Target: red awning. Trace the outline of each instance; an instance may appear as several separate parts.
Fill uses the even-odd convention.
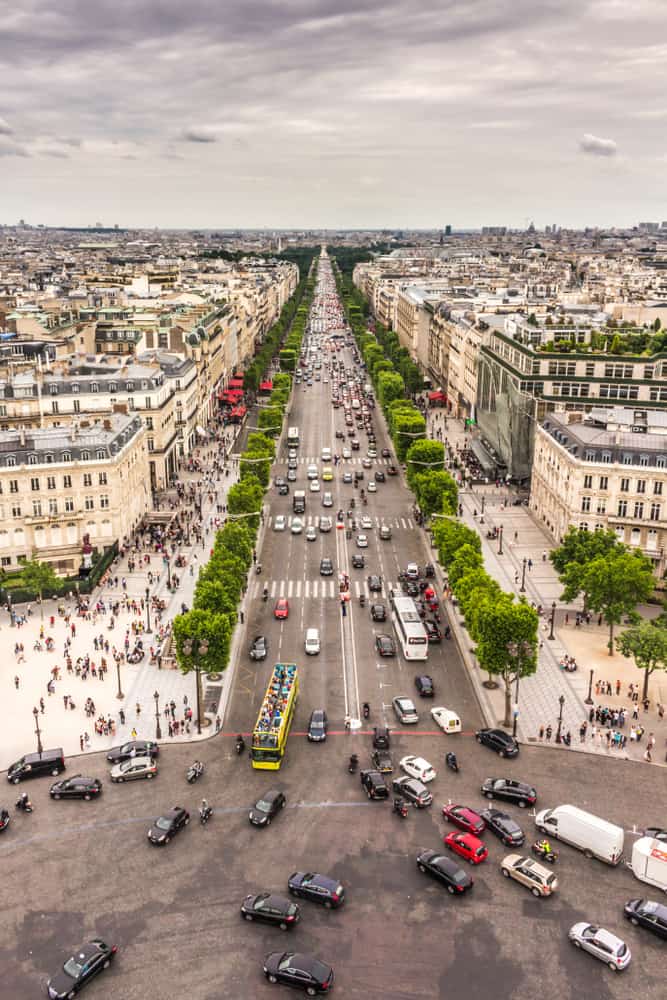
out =
[[[246,406],[241,405],[235,407],[231,410],[230,417],[243,417],[246,412]]]
[[[445,401],[447,398],[445,393],[442,390],[430,391],[428,395],[429,400],[435,401],[440,400]]]
[[[259,389],[262,391],[271,391],[273,387],[273,385],[272,381],[265,381],[260,384]]]
[[[238,379],[242,381],[244,378],[244,373],[242,372],[236,372],[238,373],[234,373],[233,379]]]
[[[243,380],[235,378],[228,383],[228,389],[243,389]]]
[[[226,389],[222,394],[222,398],[227,399],[232,401],[236,401],[243,396],[243,390],[239,389]]]

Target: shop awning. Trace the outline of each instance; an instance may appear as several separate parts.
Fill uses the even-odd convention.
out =
[[[261,383],[259,387],[260,391],[263,391],[267,392],[272,390],[273,386],[272,381],[266,381]]]
[[[441,390],[437,390],[429,392],[428,397],[430,401],[441,401],[446,402],[447,398],[446,394]]]
[[[230,416],[235,417],[242,417],[247,413],[246,406],[240,405],[235,407],[231,411]]]

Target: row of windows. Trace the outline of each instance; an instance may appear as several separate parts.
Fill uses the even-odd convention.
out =
[[[657,529],[648,529],[646,532],[646,550],[657,549],[658,533]],[[634,526],[631,530],[630,544],[636,546],[640,544],[641,538],[641,529]],[[616,533],[619,541],[625,542],[625,528],[622,526],[616,526]],[[608,526],[602,523],[597,523],[594,527],[594,531],[606,530]],[[579,523],[579,529],[586,531],[590,530],[588,522],[583,521]]]
[[[72,393],[76,394],[80,392],[80,387],[78,383],[72,383],[68,386],[63,386],[63,389],[66,394]],[[49,387],[50,395],[58,395],[61,387],[57,384],[52,383]],[[116,383],[110,383],[103,388],[110,393],[114,393],[118,391],[118,387]],[[123,388],[123,391],[134,391],[135,387],[134,381],[128,381]],[[100,383],[94,382],[90,384],[90,391],[97,394],[100,390]],[[148,381],[141,381],[140,388],[145,391],[150,388]]]
[[[645,506],[649,508],[649,519],[652,521],[659,521],[661,514],[661,504],[657,503],[646,504],[642,501],[637,501],[629,508],[628,501],[624,500],[619,500],[617,506],[617,517],[627,517],[629,509],[634,510],[631,516],[637,519],[644,519]]]
[[[644,479],[636,479],[634,492],[641,493],[646,493],[647,489],[648,481]],[[630,492],[631,488],[631,480],[624,476],[620,481],[620,490],[623,492]],[[653,481],[653,488],[652,492],[656,495],[662,495],[663,491],[663,480]],[[600,490],[608,490],[608,476],[599,476],[598,486]],[[584,476],[584,489],[593,489],[593,476],[589,474]]]
[[[60,513],[58,499],[48,499],[47,505],[41,500],[32,500],[32,517],[41,517],[46,511],[50,515],[56,515]],[[65,513],[75,513],[75,501],[73,497],[65,497],[62,509]],[[10,506],[12,518],[22,518],[24,509],[20,502],[16,502]],[[87,511],[95,510],[95,496],[85,496],[83,508]],[[110,507],[109,495],[100,495],[99,500],[99,507],[104,510]],[[0,505],[0,520],[4,520],[5,513],[4,507]]]
[[[649,455],[639,455],[631,453],[624,453],[621,458],[621,463],[625,465],[635,465],[647,467],[652,464]],[[591,450],[586,450],[584,457],[585,461],[594,462],[600,462],[606,464],[611,464],[614,460],[611,452],[603,452],[599,453]],[[654,467],[663,468],[667,467],[667,455],[655,455]]]
[[[48,490],[52,490],[57,489],[57,481],[55,476],[46,476],[46,486]],[[39,492],[41,488],[41,480],[37,477],[31,477],[30,482],[32,492]],[[82,483],[83,487],[91,487],[93,483],[93,473],[85,473],[82,477]],[[9,493],[19,493],[19,480],[13,479],[9,481]],[[72,488],[72,476],[65,474],[62,478],[62,487],[66,489]],[[98,475],[98,484],[102,486],[108,485],[108,477],[106,472],[100,472]],[[0,481],[0,496],[3,492],[3,485]]]
[[[53,453],[46,453],[42,456],[33,453],[28,455],[27,465],[48,464],[53,464],[55,459]],[[8,467],[17,467],[17,460],[16,455],[6,455],[5,464]],[[85,450],[80,453],[79,458],[80,461],[90,461],[92,457],[92,452]],[[98,449],[95,452],[95,460],[104,460],[107,456],[106,450]],[[72,455],[68,452],[64,452],[59,456],[59,461],[64,462],[68,462],[72,461]]]

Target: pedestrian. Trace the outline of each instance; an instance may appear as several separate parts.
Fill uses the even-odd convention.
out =
[[[83,735],[80,735],[79,739],[80,741],[80,749],[82,753],[84,750],[84,740]]]
[[[541,725],[539,731],[539,739],[543,741],[545,729],[544,725]]]
[[[566,612],[565,617],[565,625],[568,625],[569,623],[569,612]]]
[[[350,716],[346,714],[344,722],[345,731],[349,733],[351,730],[351,720]]]
[[[125,713],[123,708],[122,707],[119,711],[119,717],[120,723],[121,725],[125,725]]]
[[[617,698],[620,694],[621,688],[621,682],[619,678],[618,680],[617,678],[615,688],[616,686],[616,694]]]
[[[40,710],[41,714],[45,714],[45,703],[43,697],[40,697],[39,703],[40,705]]]
[[[657,712],[660,719],[662,720],[664,717],[665,710],[663,705],[660,703],[658,703],[657,708]]]
[[[546,740],[550,742],[552,734],[552,729],[551,725],[548,725],[546,729],[545,736],[546,734]]]
[[[529,558],[527,562],[527,567],[530,572],[532,569],[533,564],[531,558]]]
[[[545,562],[546,562],[547,558],[547,552],[544,550],[542,553],[542,561]]]
[[[140,703],[137,702],[136,705],[136,716],[139,717],[141,712],[141,708]]]
[[[168,733],[169,737],[173,737],[173,725],[171,721],[171,719],[168,724]]]
[[[514,581],[515,585],[518,585],[519,581],[519,574],[517,570],[515,573]]]
[[[216,717],[215,727],[215,732],[217,733],[220,731],[221,727],[221,718],[218,714]]]
[[[188,698],[186,693],[183,698],[183,703],[187,708],[188,702]]]
[[[14,680],[15,687],[18,691],[20,683],[20,679],[18,675],[16,675],[14,679]]]
[[[244,622],[244,612],[242,609],[239,613],[240,622],[243,626]]]
[[[137,731],[135,727],[133,727],[131,731],[131,738],[134,740],[138,739],[137,738]]]
[[[644,761],[648,762],[652,762],[652,755],[650,749],[647,747],[644,753],[643,757]]]

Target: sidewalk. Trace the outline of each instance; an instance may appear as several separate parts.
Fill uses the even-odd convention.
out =
[[[150,662],[149,648],[159,646],[161,630],[165,635],[183,603],[191,607],[199,567],[206,562],[216,534],[209,521],[217,515],[217,505],[224,505],[229,487],[237,480],[238,464],[232,460],[228,476],[214,466],[222,451],[213,437],[193,452],[203,467],[195,474],[181,469],[179,482],[202,486],[201,520],[194,514],[190,528],[201,525],[201,541],[197,542],[191,529],[190,544],[181,543],[171,558],[171,574],[181,577],[173,594],[167,587],[167,570],[160,553],[148,546],[140,548],[141,555],[150,553],[150,564],[144,564],[136,552],[117,558],[109,572],[110,579],[90,597],[90,613],[77,617],[75,601],[44,601],[42,622],[39,606],[34,605],[25,625],[11,628],[7,614],[0,621],[0,682],[5,710],[2,729],[0,767],[4,767],[24,753],[38,749],[33,710],[36,706],[43,747],[63,746],[66,756],[82,753],[81,736],[89,735],[83,751],[97,752],[132,738],[156,738],[156,694],[163,742],[185,742],[197,739],[195,674],[184,675],[177,669],[160,669]],[[223,683],[211,684],[202,677],[202,718],[209,716],[200,738],[213,734]],[[118,672],[112,650],[124,651],[127,635],[131,650],[137,637],[142,640],[146,654],[141,664],[121,663],[119,669],[123,699],[118,699]],[[98,669],[102,656],[108,662],[106,675],[88,673],[86,680],[73,671],[77,661],[88,655]],[[161,616],[150,611],[151,634],[146,633],[145,589],[153,596],[167,601]],[[110,604],[126,599],[137,603],[137,610],[122,608],[114,618],[114,627],[110,629]],[[53,652],[34,650],[43,624],[44,636],[54,639]],[[168,737],[171,702],[180,731],[178,736]],[[176,502],[174,490],[158,499],[161,510]],[[103,718],[110,733],[96,735],[95,721]],[[174,510],[195,512],[192,503],[178,502]],[[109,651],[94,648],[94,638],[109,643]],[[59,667],[59,679],[52,681],[53,694],[47,689],[54,668]],[[181,569],[174,566],[175,555],[182,555],[187,563]],[[186,732],[185,708],[190,707],[194,715]],[[24,660],[15,654],[15,643],[24,644]],[[238,439],[244,425],[225,429]],[[57,605],[64,603],[69,621],[58,615]],[[92,716],[85,713],[87,698],[95,703]],[[95,603],[103,599],[106,611],[95,613]],[[66,672],[67,651],[72,659],[73,673]],[[63,696],[70,696],[75,708],[66,707]],[[131,572],[129,564],[133,559],[136,565]],[[27,605],[15,609],[27,612]]]
[[[540,630],[540,646],[536,674],[520,681],[517,733],[523,741],[538,741],[541,727],[551,726],[555,737],[560,709],[559,696],[564,696],[562,732],[572,732],[572,749],[615,754],[634,759],[643,759],[648,733],[654,733],[657,742],[653,755],[654,763],[664,763],[667,734],[667,718],[659,720],[657,704],[667,705],[667,677],[657,671],[649,681],[650,709],[645,714],[640,705],[638,722],[647,732],[640,744],[629,741],[633,706],[628,694],[629,684],[643,685],[643,673],[617,651],[610,658],[607,648],[608,630],[606,625],[575,627],[576,612],[581,610],[581,601],[565,607],[560,602],[562,587],[548,556],[553,544],[546,532],[536,523],[527,507],[511,505],[517,493],[509,488],[489,484],[460,492],[464,523],[480,534],[485,568],[505,591],[519,594],[526,559],[525,598],[544,609]],[[621,731],[629,738],[623,750],[607,750],[606,734],[593,736],[590,715],[597,707],[626,708],[628,717]],[[502,724],[504,712],[504,688],[490,690],[482,686],[486,678],[469,652],[471,642],[466,632],[462,649],[469,662],[474,663],[473,676],[490,725]],[[428,429],[439,428],[451,447],[462,446],[464,437],[470,437],[460,421],[447,417],[444,430],[444,410],[428,413]],[[566,655],[574,658],[579,666],[576,672],[566,673],[559,664]],[[596,695],[597,681],[611,681],[614,696]],[[499,551],[499,541],[486,539],[487,531],[503,526],[502,555]],[[552,605],[556,603],[554,639],[549,640]],[[658,615],[659,608],[642,607],[638,610],[646,617]],[[585,740],[580,743],[579,730],[584,719],[588,724]],[[592,672],[592,706],[585,704]],[[450,617],[460,623],[458,610],[451,605]],[[615,695],[617,679],[621,681],[620,697]]]

